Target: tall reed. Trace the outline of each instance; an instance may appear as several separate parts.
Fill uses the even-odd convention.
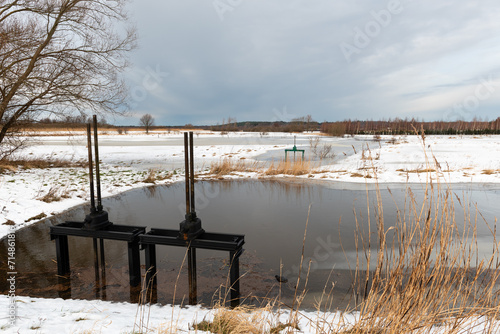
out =
[[[482,331],[489,332],[500,328],[497,321],[500,311],[500,302],[497,283],[500,275],[499,245],[496,239],[496,222],[486,222],[476,208],[465,195],[459,198],[450,187],[429,171],[422,198],[417,198],[410,188],[406,188],[403,207],[397,209],[397,217],[394,223],[385,222],[380,191],[377,185],[377,200],[375,210],[376,240],[372,240],[370,226],[366,235],[356,217],[356,240],[360,248],[357,256],[354,289],[360,301],[352,311],[359,311],[359,319],[345,333],[427,333],[437,326],[445,328],[446,333],[457,333],[470,324],[471,319],[481,319],[475,323]],[[486,256],[479,253],[478,223],[487,225],[491,232],[492,252]],[[431,170],[439,171],[439,164],[433,155],[427,162]],[[421,137],[425,148],[425,135]],[[371,209],[368,201],[368,218]]]

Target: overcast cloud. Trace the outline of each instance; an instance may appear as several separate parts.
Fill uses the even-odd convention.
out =
[[[387,1],[279,0],[133,0],[129,7],[132,20],[136,23],[139,34],[139,48],[131,56],[133,65],[126,76],[131,88],[132,118],[116,121],[125,124],[137,124],[141,114],[151,113],[161,125],[216,124],[229,117],[239,120],[285,121],[309,114],[317,121],[333,121],[347,119],[417,118],[427,120],[471,119],[475,116],[490,120],[496,119],[500,114],[500,4],[497,0],[469,1],[391,0]]]

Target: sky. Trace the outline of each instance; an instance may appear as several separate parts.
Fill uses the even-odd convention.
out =
[[[417,118],[421,120],[472,120],[474,116],[484,120],[493,120],[500,116],[500,2],[496,0],[465,1],[395,0],[382,1],[364,0],[343,1],[333,0],[131,0],[128,6],[131,21],[138,29],[138,48],[130,54],[131,67],[124,74],[130,88],[130,117],[111,120],[117,124],[138,125],[140,116],[148,113],[154,116],[157,125],[220,124],[230,118],[240,121],[289,121],[294,118],[310,115],[318,122],[361,119]]]

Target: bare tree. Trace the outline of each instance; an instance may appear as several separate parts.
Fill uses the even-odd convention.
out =
[[[150,114],[144,114],[140,119],[140,124],[145,127],[146,133],[147,135],[149,132],[150,127],[154,125],[154,119],[152,115]]]
[[[312,133],[312,124],[310,124],[314,121],[311,115],[309,113],[306,117],[305,115],[306,127],[306,131],[311,131]]]
[[[32,122],[49,114],[59,115],[101,113],[117,113],[126,96],[126,88],[119,75],[128,65],[126,54],[135,47],[136,36],[133,28],[128,26],[123,0],[0,0],[0,152],[11,131],[25,122]]]

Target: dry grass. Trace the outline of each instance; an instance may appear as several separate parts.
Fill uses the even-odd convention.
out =
[[[227,175],[236,172],[259,172],[266,176],[285,175],[295,175],[293,176],[305,175],[314,172],[314,167],[310,161],[304,161],[300,160],[296,161],[281,161],[277,163],[272,162],[267,169],[261,167],[258,162],[248,162],[244,159],[234,160],[229,158],[225,158],[217,162],[211,164],[210,173],[219,176]]]
[[[367,174],[362,174],[355,172],[356,173],[351,173],[350,177],[365,178],[372,178],[372,176],[370,174],[366,173]]]
[[[38,197],[37,199],[42,201],[46,203],[56,202],[61,200],[65,198],[70,198],[69,192],[67,187],[62,187],[58,185],[54,186],[52,186],[47,192],[47,193],[42,196]]]
[[[420,169],[415,169],[411,170],[405,169],[397,169],[396,171],[400,172],[409,173],[432,173],[436,172],[436,169],[434,168],[424,168]]]
[[[157,181],[162,181],[167,179],[171,179],[173,175],[173,173],[169,172],[162,170],[164,171],[154,168],[152,168],[147,171],[146,176],[142,182],[147,183],[156,184]]]
[[[493,232],[493,250],[490,258],[480,259],[478,255],[476,222],[470,208],[461,198],[456,198],[469,219],[459,224],[455,219],[456,210],[454,196],[451,189],[429,183],[423,201],[419,202],[408,188],[404,209],[399,209],[397,222],[389,227],[385,226],[381,201],[375,209],[377,218],[377,241],[364,238],[365,233],[358,228],[357,235],[360,249],[354,285],[360,301],[356,310],[360,312],[360,319],[346,333],[427,333],[435,326],[447,326],[447,333],[459,332],[459,328],[473,317],[484,317],[483,323],[493,326],[493,320],[498,318],[500,310],[497,282],[499,278],[498,245]],[[359,265],[364,260],[367,264],[367,271]],[[372,250],[372,244],[378,244],[378,249]]]
[[[287,160],[289,161],[281,161],[276,165],[273,161],[268,169],[264,171],[264,175],[272,176],[277,175],[292,175],[296,176],[308,174],[313,171],[314,167],[310,161],[305,161],[301,160],[293,161]]]
[[[254,163],[244,161],[243,159],[235,160],[229,158],[225,158],[219,161],[212,164],[210,168],[210,173],[218,176],[227,175],[233,172],[255,172],[258,168],[258,162],[252,162]]]
[[[432,182],[429,174],[424,195],[422,199],[416,197],[408,187],[403,207],[397,209],[397,219],[389,225],[385,222],[380,192],[377,188],[377,205],[373,208],[367,203],[368,231],[363,231],[356,216],[356,239],[359,247],[354,284],[358,302],[354,310],[359,311],[359,320],[343,333],[427,333],[437,326],[443,328],[446,333],[458,333],[473,319],[479,319],[475,329],[479,326],[487,332],[500,329],[496,321],[500,314],[499,283],[500,276],[499,245],[496,239],[496,227],[489,227],[492,234],[492,251],[489,257],[483,258],[479,256],[477,223],[482,217],[475,207],[464,198],[457,197],[447,185]],[[434,157],[427,160],[428,174],[440,170],[439,164]],[[371,231],[370,210],[374,211],[376,231]],[[456,221],[456,214],[462,213],[464,218],[460,221]],[[425,149],[425,136],[422,134],[422,144]],[[372,240],[371,234],[377,235],[376,240]],[[365,269],[361,263],[366,263]]]
[[[65,159],[61,159],[53,157],[47,158],[23,158],[13,159],[7,158],[0,160],[0,173],[8,171],[15,171],[19,168],[27,169],[38,168],[42,169],[45,168],[58,168],[81,167],[87,167],[87,162],[83,160],[76,161]]]
[[[3,223],[2,224],[2,225],[13,226],[15,225],[15,222],[9,219],[8,219]]]
[[[268,308],[263,308],[256,310],[242,306],[231,310],[223,307],[218,306],[214,308],[212,321],[205,320],[193,325],[193,329],[197,331],[203,331],[220,334],[227,334],[250,333],[254,334],[269,333],[268,316],[272,314],[272,310]]]
[[[29,222],[35,220],[40,220],[48,216],[46,214],[42,212],[43,213],[41,213],[26,220],[25,221],[25,222]]]
[[[483,170],[481,174],[490,175],[491,175],[495,174],[500,173],[500,170],[488,169],[484,169],[486,170]]]
[[[148,173],[146,177],[143,181],[145,183],[150,183],[155,184],[157,179],[157,173],[155,169],[149,169]]]

